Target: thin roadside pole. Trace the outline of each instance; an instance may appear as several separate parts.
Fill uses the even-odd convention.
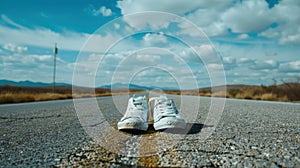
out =
[[[55,93],[55,88],[56,90],[55,83],[56,69],[56,56],[58,51],[57,47],[57,43],[56,42],[53,50],[54,56],[54,62],[53,77],[53,86],[52,90],[53,88],[53,93]]]

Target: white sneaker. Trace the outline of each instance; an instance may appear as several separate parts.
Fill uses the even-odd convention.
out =
[[[148,116],[149,108],[146,96],[140,96],[132,95],[134,96],[129,99],[127,109],[125,114],[120,120],[118,123],[118,128],[119,130],[124,129],[133,129],[142,130],[146,131],[148,128]]]
[[[153,112],[154,123],[153,125],[156,131],[157,130],[172,128],[179,128],[184,129],[186,125],[184,119],[182,119],[173,101],[173,100],[167,98],[166,95],[161,95],[160,97],[156,97],[150,98],[150,101],[148,102],[154,101]]]

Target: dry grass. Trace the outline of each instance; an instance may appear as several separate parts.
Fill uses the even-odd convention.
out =
[[[260,85],[262,86],[249,86],[241,89],[237,88],[231,89],[228,90],[229,97],[234,98],[250,99],[259,100],[281,101],[299,102],[300,100],[300,83],[284,83],[280,85],[274,85],[266,86]]]
[[[202,96],[207,97],[211,97],[213,95],[210,93],[204,93],[200,92],[199,95]]]
[[[276,97],[278,96],[272,93],[265,93],[261,95],[261,100],[274,100],[272,101],[279,99]]]
[[[15,103],[24,102],[35,101],[34,96],[27,94],[19,94],[9,93],[5,93],[0,95],[0,102],[1,104],[6,103]]]
[[[7,103],[15,103],[37,101],[53,100],[62,99],[78,98],[91,97],[112,96],[110,95],[131,94],[140,92],[143,90],[134,90],[122,89],[112,91],[108,89],[95,88],[97,89],[79,87],[75,88],[69,87],[57,87],[56,93],[52,93],[52,88],[46,87],[24,87],[4,86],[0,86],[0,104]],[[232,98],[247,99],[260,100],[283,101],[300,102],[300,83],[298,82],[296,83],[284,83],[280,85],[260,86],[244,86],[246,85],[227,86],[226,92],[224,91],[224,87],[219,87],[212,89],[214,90],[213,94],[211,88],[207,88],[196,90],[185,90],[181,91],[173,90],[167,90],[162,92],[169,94],[181,95],[194,95]],[[75,93],[74,95],[73,90]]]
[[[224,91],[217,91],[219,92],[215,92],[210,95],[213,97],[225,97],[229,98],[230,96],[228,92]]]
[[[49,93],[12,93],[11,93],[3,93],[5,94],[0,94],[0,104],[7,103],[15,103],[26,102],[39,101],[52,100],[65,99],[72,98],[72,95],[68,94]]]
[[[292,83],[284,83],[280,85],[276,85],[264,86],[265,85],[258,86],[236,85],[230,86],[230,84],[224,92],[225,88],[221,86],[219,87],[213,88],[214,92],[213,93],[211,88],[207,88],[199,89],[199,91],[198,95],[202,96],[213,97],[223,97],[230,98],[247,99],[258,100],[279,101],[283,101],[288,102],[286,101],[295,102],[300,102],[300,84],[299,82],[296,82]],[[175,94],[180,95],[178,94],[189,95],[197,95],[197,91],[193,90],[195,91],[166,91],[166,93],[171,94]]]
[[[94,97],[111,96],[112,92],[108,89],[104,89],[98,88],[94,89],[90,88],[79,88],[81,87],[75,88],[74,94],[71,87],[63,87],[57,88],[56,93],[52,93],[52,88],[46,87],[21,87],[9,86],[5,85],[7,86],[1,86],[0,89],[0,104],[9,103],[14,103],[29,102],[36,101],[57,100],[62,99],[81,98]],[[139,90],[117,90],[112,93],[115,94],[124,94],[142,92]]]

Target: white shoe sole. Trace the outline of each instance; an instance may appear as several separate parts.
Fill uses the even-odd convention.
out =
[[[159,130],[173,128],[185,129],[186,125],[187,124],[183,121],[179,120],[167,120],[169,121],[165,121],[161,122],[163,121],[154,122],[154,124],[153,125],[155,130]]]
[[[119,122],[118,125],[118,129],[121,130],[127,129],[134,130],[140,130],[147,131],[148,129],[148,123],[142,122]]]

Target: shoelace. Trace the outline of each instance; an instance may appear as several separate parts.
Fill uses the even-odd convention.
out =
[[[124,116],[123,120],[124,118],[124,120],[128,118],[138,118],[142,119],[140,115],[140,112],[143,112],[145,109],[145,107],[143,103],[144,99],[140,98],[141,99],[137,99],[133,98],[133,102],[132,103],[134,107],[129,107],[129,110],[126,116]]]
[[[171,100],[166,98],[156,97],[152,97],[154,98],[150,98],[149,103],[150,105],[150,102],[154,101],[158,101],[159,102],[155,105],[154,109],[159,111],[160,114],[166,116],[164,115],[171,116],[175,116],[176,112],[177,112],[175,106],[174,107],[174,102]]]
[[[143,102],[142,101],[144,100],[137,100],[133,99],[133,105],[134,105],[136,109],[140,110],[144,110]]]

